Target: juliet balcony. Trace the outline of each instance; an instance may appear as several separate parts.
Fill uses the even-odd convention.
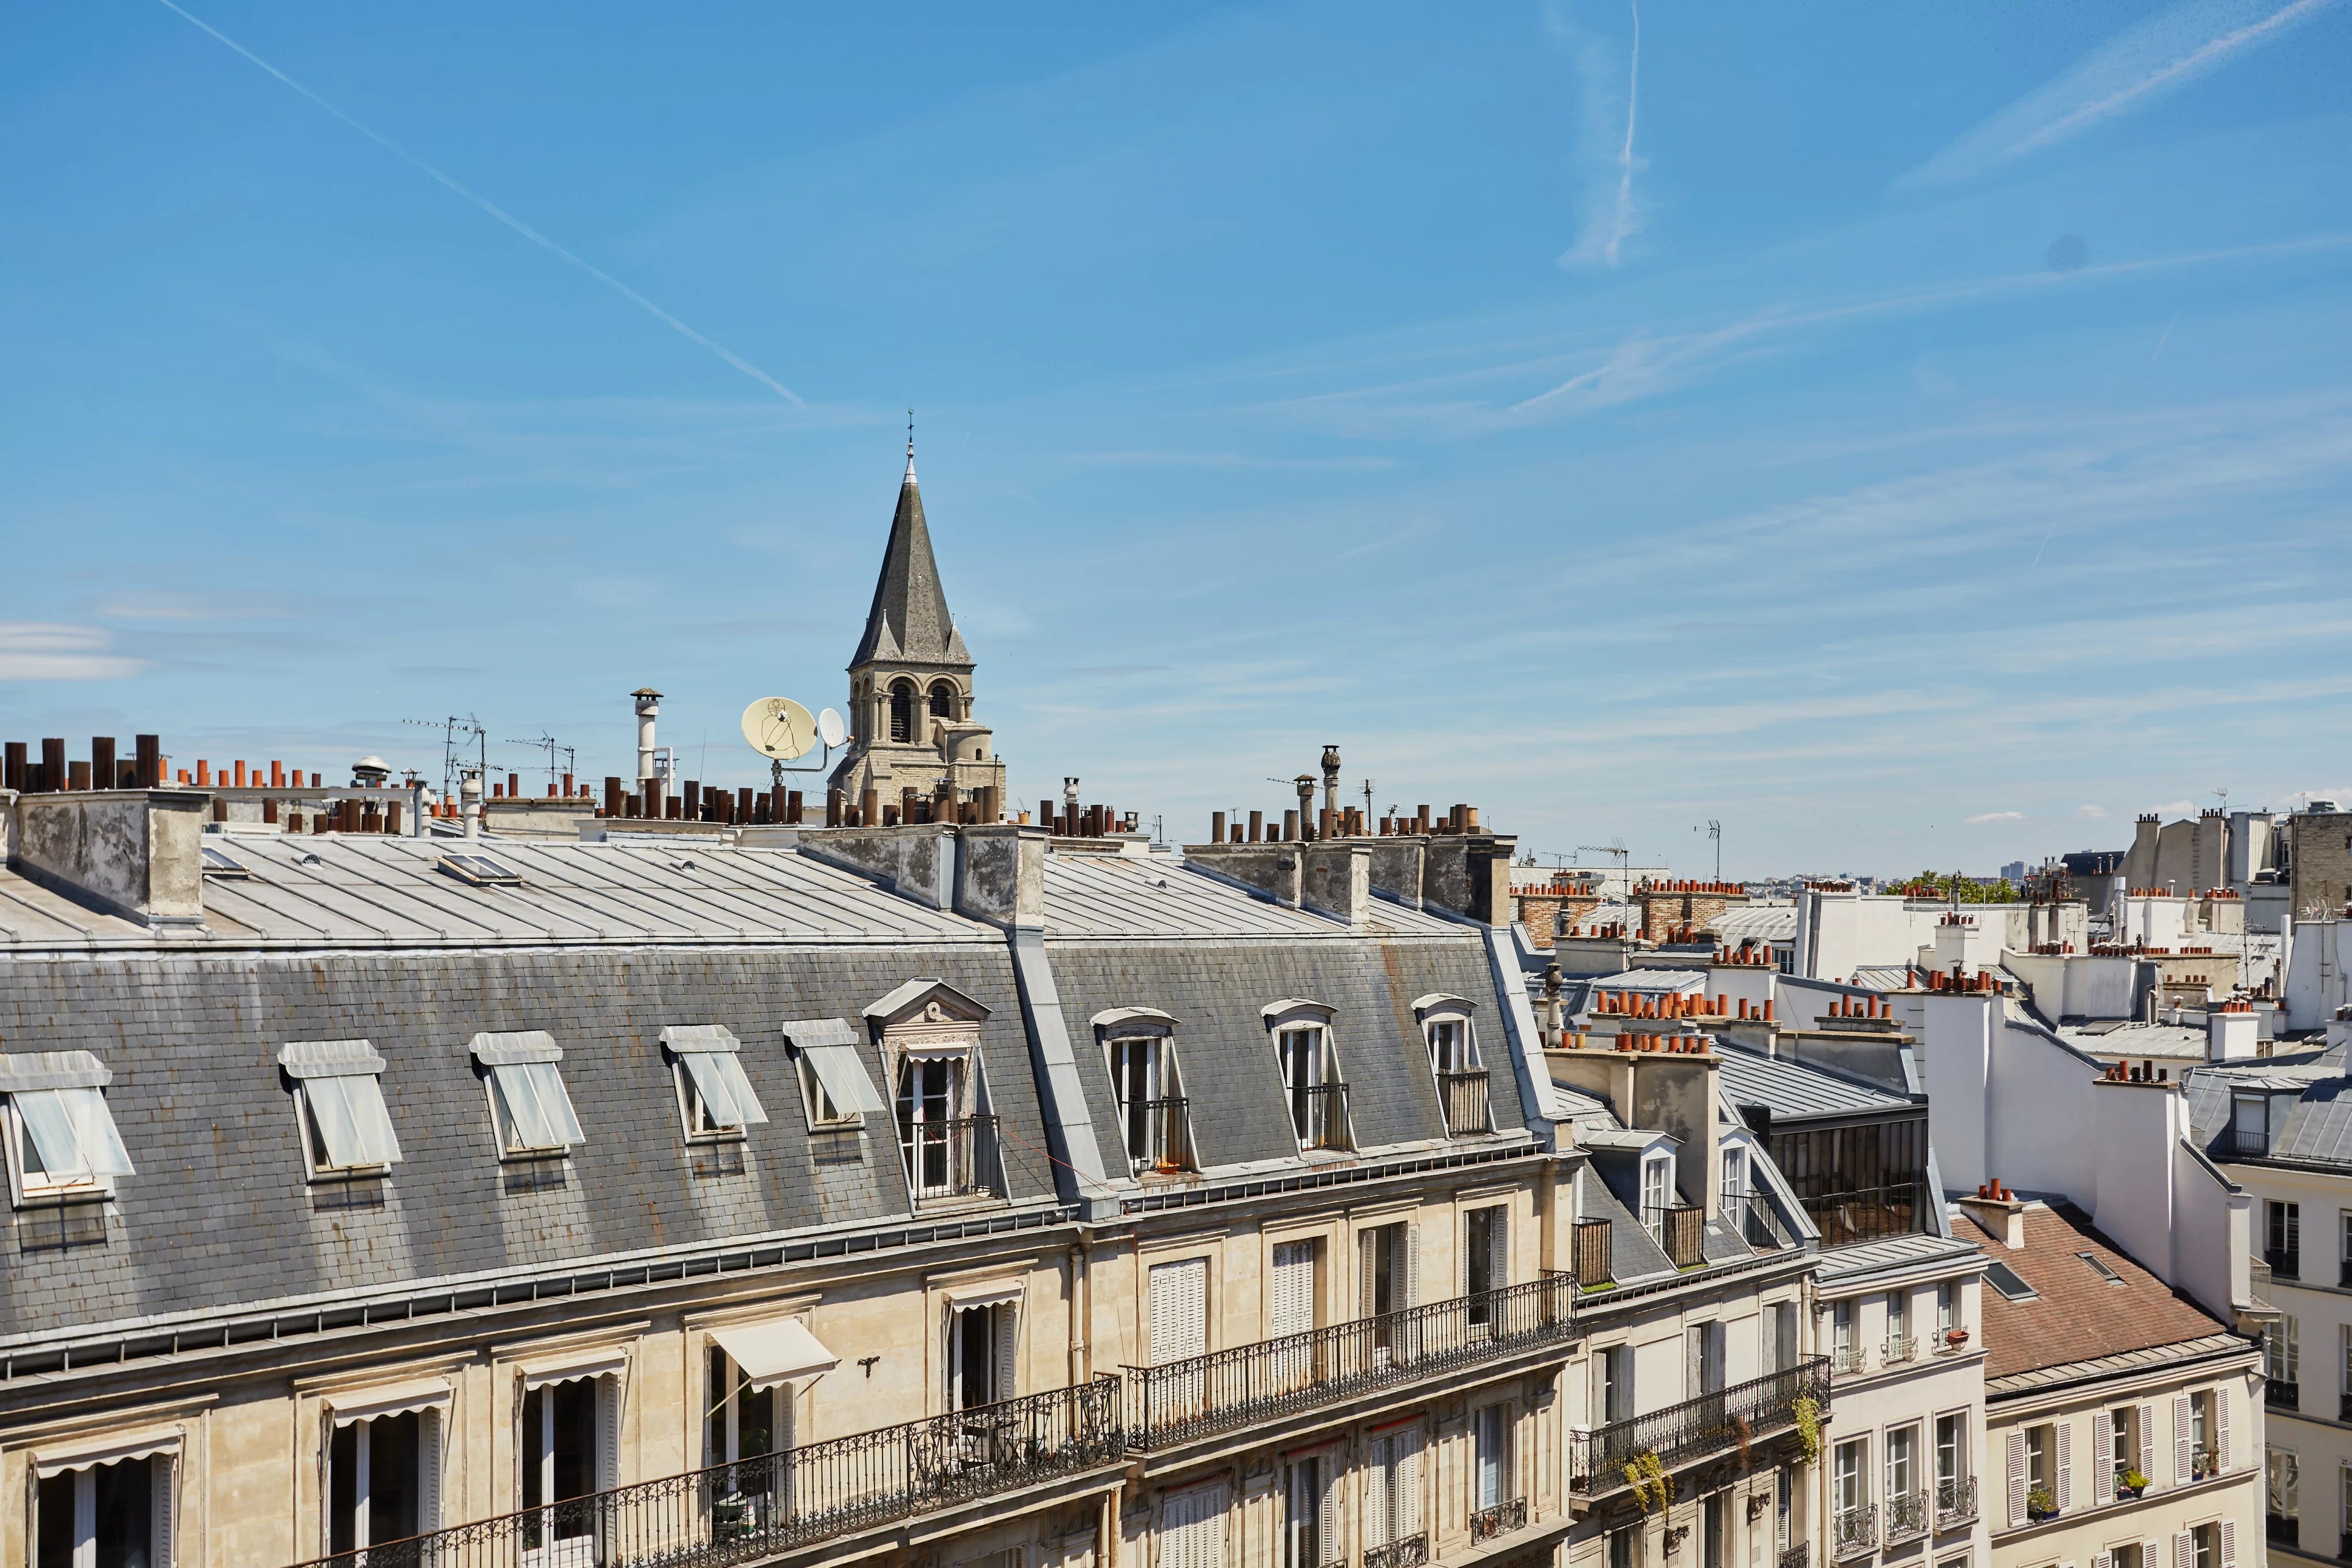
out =
[[[1804,1402],[1810,1401],[1810,1419],[1818,1424],[1830,1412],[1831,1377],[1828,1358],[1811,1356],[1790,1368],[1641,1416],[1569,1435],[1570,1495],[1587,1504],[1631,1486],[1643,1458],[1654,1458],[1661,1471],[1670,1474],[1732,1451],[1745,1451],[1797,1427]]]
[[[1148,1452],[1169,1449],[1262,1424],[1325,1412],[1362,1397],[1522,1357],[1566,1343],[1573,1337],[1574,1281],[1555,1272],[1519,1285],[1328,1326],[1154,1366],[1126,1368],[1129,1445]]]
[[[301,1568],[730,1568],[807,1553],[920,1515],[948,1515],[961,1507],[1001,1508],[990,1500],[1047,1482],[1116,1477],[1125,1463],[1125,1435],[1118,1419],[1118,1379],[1103,1375],[1093,1382],[562,1500],[544,1506],[314,1560]]]
[[[1454,1136],[1476,1135],[1491,1131],[1490,1074],[1484,1069],[1468,1071],[1446,1071],[1436,1073],[1437,1083],[1449,1134]]]

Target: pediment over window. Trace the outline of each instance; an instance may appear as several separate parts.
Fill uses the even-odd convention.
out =
[[[944,1026],[975,1029],[990,1016],[990,1009],[940,979],[917,979],[902,985],[864,1009],[864,1016],[873,1025],[889,1033],[907,1027]]]

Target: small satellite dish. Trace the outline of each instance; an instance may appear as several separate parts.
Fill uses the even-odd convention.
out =
[[[812,748],[816,740],[816,723],[804,706],[789,698],[771,697],[753,702],[742,714],[741,727],[747,742],[761,754],[779,762],[794,760]]]
[[[816,717],[816,733],[827,749],[838,747],[845,741],[847,733],[844,720],[835,711],[828,707],[821,711]]]

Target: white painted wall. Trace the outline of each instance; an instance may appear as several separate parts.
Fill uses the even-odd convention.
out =
[[[2037,1010],[2054,1023],[2063,1017],[2095,1019],[2125,1019],[2137,1017],[2137,1000],[2141,988],[2138,959],[2083,954],[2044,955],[2011,951],[2002,953],[2000,963],[2027,985]]]
[[[2338,919],[2307,921],[2282,920],[2286,947],[2282,991],[2287,1013],[2287,1027],[2294,1030],[2324,1028],[2337,1009],[2352,1001],[2352,923]]]

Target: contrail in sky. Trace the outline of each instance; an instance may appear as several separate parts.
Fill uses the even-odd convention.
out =
[[[157,2],[228,47],[351,128],[418,170],[524,237],[588,274],[689,340],[703,347],[741,372],[766,386],[796,407],[806,405],[802,398],[757,366],[676,318],[640,293],[480,195],[438,168],[414,154],[341,109],[172,0]]]
[[[1628,112],[1625,137],[1621,156],[1621,176],[1614,220],[1605,253],[1607,263],[1613,267],[1618,261],[1621,244],[1627,234],[1631,217],[1632,190],[1635,123],[1638,103],[1639,23],[1637,0],[1632,5],[1632,42],[1628,94]]]

